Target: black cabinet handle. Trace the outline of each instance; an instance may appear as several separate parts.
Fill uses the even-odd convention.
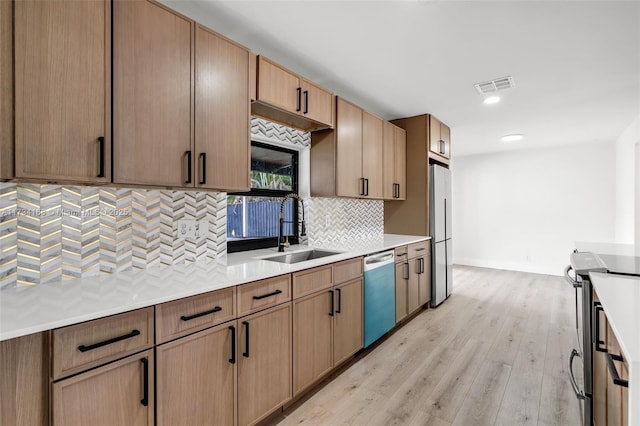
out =
[[[301,98],[302,90],[299,86],[296,90],[297,90],[297,105],[296,112],[300,112],[301,110]]]
[[[334,316],[334,307],[335,309],[334,302],[334,292],[333,290],[329,290],[329,292],[331,300],[331,307],[330,311],[329,316]]]
[[[304,92],[305,104],[304,110],[303,113],[306,114],[308,113],[309,95],[308,97],[309,93],[309,92],[305,90]]]
[[[97,343],[89,345],[81,345],[77,347],[80,352],[85,352],[102,347],[108,345],[124,340],[140,335],[141,333],[139,330],[135,329],[130,332],[130,333]]]
[[[336,289],[338,301],[338,306],[336,310],[336,313],[341,313],[341,289]]]
[[[143,397],[140,402],[144,407],[148,406],[149,402],[148,398],[149,394],[149,367],[147,358],[140,359],[143,367]]]
[[[192,154],[191,150],[185,151],[185,153],[187,161],[187,177],[184,183],[187,184],[191,184],[192,182]]]
[[[605,355],[606,357],[609,371],[614,383],[614,384],[628,388],[628,380],[621,379],[614,364],[613,360],[619,361],[623,361],[622,355],[614,355],[607,352]]]
[[[415,251],[423,251],[427,248],[423,247],[418,247],[420,248],[416,248]]]
[[[278,289],[278,290],[273,291],[273,292],[258,296],[253,296],[254,301],[255,300],[258,300],[266,298],[277,295],[282,293],[282,291]]]
[[[249,331],[249,322],[243,320],[242,325],[246,327],[245,342],[245,350],[242,355],[247,358],[249,358],[249,344],[250,340]]]
[[[365,194],[365,186],[364,181],[365,183],[365,178],[360,178],[360,188],[359,195],[364,196]]]
[[[367,196],[369,195],[369,191],[368,178],[363,179],[365,180],[365,194],[363,195]]]
[[[234,364],[236,363],[236,328],[233,326],[229,326],[228,328],[231,332],[231,358],[229,359],[229,363]]]
[[[212,309],[195,314],[187,316],[182,316],[179,318],[183,321],[187,321],[207,315],[221,311],[223,309],[219,306],[217,306]]]
[[[409,278],[409,266],[408,262],[403,264],[405,265],[403,266],[406,266],[406,270],[405,268],[406,273],[404,277],[402,277],[406,280],[410,279]]]
[[[396,183],[394,183],[394,193],[393,197],[396,198],[400,198],[400,184]]]
[[[97,138],[97,139],[99,143],[99,170],[97,176],[101,178],[105,177],[105,137],[101,136]]]
[[[199,157],[201,162],[201,178],[199,184],[206,184],[206,153],[200,153]]]
[[[445,141],[443,140],[439,140],[439,150],[440,154],[445,154]]]
[[[600,332],[600,317],[599,313],[604,311],[600,302],[594,300],[593,305],[594,324],[595,329],[594,331],[595,347],[596,351],[601,352],[607,352],[607,347],[603,348],[599,345],[606,343],[600,339],[599,330]]]

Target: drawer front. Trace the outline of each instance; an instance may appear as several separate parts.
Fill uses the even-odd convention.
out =
[[[402,246],[394,249],[395,262],[397,263],[404,262],[408,259],[408,247],[406,246]]]
[[[331,287],[333,284],[333,269],[332,265],[325,266],[293,273],[293,297],[294,299]]]
[[[289,274],[242,285],[237,287],[238,297],[238,316],[242,316],[291,300],[291,277]]]
[[[351,259],[339,262],[333,264],[334,269],[333,272],[333,280],[335,285],[343,283],[354,279],[359,277],[363,275],[363,261],[362,257],[357,257],[359,258]]]
[[[157,343],[161,343],[234,319],[236,315],[235,286],[226,289],[181,299],[161,304],[156,306],[156,337]]]
[[[423,241],[421,242],[415,243],[408,245],[408,258],[412,258],[430,253],[429,241]]]
[[[153,336],[153,307],[142,309],[54,330],[52,334],[53,348],[53,376],[54,380],[85,370],[145,349],[152,347],[154,343]]]

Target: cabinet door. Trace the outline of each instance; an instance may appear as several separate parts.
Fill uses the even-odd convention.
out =
[[[611,371],[607,370],[606,394],[607,408],[607,426],[622,426],[622,409],[623,405],[622,398],[622,391],[623,387],[614,383]],[[608,353],[614,355],[620,355],[621,351],[615,336],[607,320],[606,331],[606,345]],[[614,365],[619,374],[622,372],[620,362],[614,360]]]
[[[596,344],[592,344],[593,382],[593,395],[592,399],[593,411],[593,425],[607,425],[607,409],[606,392],[608,376],[607,363],[604,353],[596,350]],[[602,312],[599,312],[599,327],[594,338],[598,337],[601,340],[605,340],[606,332],[606,318]],[[593,293],[593,302],[598,301],[595,291]]]
[[[408,293],[408,303],[407,309],[409,314],[410,314],[417,310],[420,306],[419,291],[420,293],[420,279],[421,263],[420,258],[409,259],[409,268]]]
[[[302,110],[302,96],[300,82],[298,76],[269,60],[259,55],[258,60],[258,81],[257,94],[258,100],[293,113],[300,113]]]
[[[286,303],[237,320],[240,331],[238,347],[238,424],[242,426],[256,423],[290,400],[292,396],[291,389],[291,303]]]
[[[122,183],[179,186],[193,186],[193,178],[187,177],[189,156],[185,153],[192,150],[192,70],[193,22],[155,2],[145,0],[141,1],[114,1],[114,51],[113,66],[114,114],[113,119],[114,139],[114,183]]]
[[[419,305],[422,306],[429,302],[431,299],[431,273],[430,256],[422,256],[418,258],[418,263],[423,263],[417,266],[422,269],[420,269],[419,280]]]
[[[110,182],[111,159],[110,118],[111,20],[110,1],[20,1],[14,3],[15,61],[15,177],[84,182]]]
[[[195,64],[195,118],[196,176],[196,187],[232,190],[249,190],[250,156],[249,50],[197,24],[196,29]]]
[[[333,315],[335,315],[334,290],[327,290],[293,301],[293,365],[294,395],[298,394],[331,370],[333,364],[332,355],[332,339]]]
[[[396,199],[395,183],[395,178],[396,174],[395,170],[396,164],[396,159],[395,134],[394,125],[385,121],[383,125],[383,199],[390,200]]]
[[[309,81],[304,79],[300,79],[302,94],[302,109],[301,114],[306,117],[329,126],[333,126],[333,94]]]
[[[436,154],[440,155],[444,155],[446,151],[443,144],[441,144],[441,123],[435,116],[429,115],[429,137],[430,151]]]
[[[444,147],[445,153],[443,154],[446,158],[450,158],[450,128],[446,125],[443,123],[441,123],[440,128],[440,137],[441,139],[444,143]]]
[[[396,323],[398,323],[408,315],[408,300],[409,266],[408,261],[403,263],[397,263],[395,266],[395,285],[396,291],[395,295],[396,299]]]
[[[157,347],[156,357],[157,373],[157,425],[206,425],[214,418],[217,424],[231,425],[235,422],[236,369],[236,321],[211,328]]]
[[[154,367],[152,349],[107,365],[52,384],[53,411],[53,426],[79,426],[83,425],[102,426],[124,425],[131,426],[150,426],[154,424]]]
[[[364,110],[363,115],[362,148],[362,170],[363,176],[366,180],[366,196],[369,198],[383,198],[383,124],[384,120],[369,113]]]
[[[335,288],[335,301],[333,361],[333,365],[337,366],[348,359],[363,347],[363,281],[361,277],[355,280],[341,285]]]
[[[336,111],[337,117],[336,124],[337,132],[336,157],[336,191],[338,196],[351,197],[360,197],[363,192],[362,171],[362,129],[363,111],[358,107],[340,98],[337,98]]]
[[[407,186],[406,179],[406,132],[404,129],[394,126],[395,150],[395,176],[394,180],[398,187],[398,200],[406,200],[406,190]]]

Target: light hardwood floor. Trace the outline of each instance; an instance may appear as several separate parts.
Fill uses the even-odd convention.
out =
[[[471,267],[457,266],[454,270],[454,291],[450,299],[437,308],[424,311],[320,387],[316,392],[293,405],[277,418],[272,419],[272,424],[351,425],[579,425],[581,421],[579,404],[572,391],[567,374],[567,357],[575,342],[574,315],[574,293],[561,277]]]

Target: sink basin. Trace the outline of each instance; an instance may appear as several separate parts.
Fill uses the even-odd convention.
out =
[[[262,260],[265,260],[283,263],[292,264],[314,259],[322,258],[328,256],[340,254],[340,252],[329,251],[323,250],[319,250],[311,249],[313,250],[308,250],[296,252],[265,258]]]

